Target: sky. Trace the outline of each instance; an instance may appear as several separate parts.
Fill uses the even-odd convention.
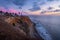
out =
[[[0,10],[4,11],[4,12],[8,11],[9,12],[14,12],[18,13],[20,11],[27,12],[29,14],[35,15],[44,14],[44,12],[49,11],[54,11],[52,12],[59,11],[60,11],[60,0],[0,0]]]

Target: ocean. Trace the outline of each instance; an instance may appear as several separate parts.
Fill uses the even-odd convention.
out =
[[[35,27],[40,36],[45,40],[52,40],[52,38],[50,34],[49,33],[45,28],[40,22],[40,16],[29,16],[31,20],[35,23],[36,23],[36,26]]]

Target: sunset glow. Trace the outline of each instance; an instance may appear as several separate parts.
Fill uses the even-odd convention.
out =
[[[26,12],[28,15],[53,15],[51,14],[56,15],[60,14],[58,13],[60,12],[55,12],[52,10],[56,10],[59,9],[60,11],[60,0],[43,0],[45,1],[41,0],[32,0],[34,1],[30,0],[28,2],[28,0],[21,2],[20,6],[19,3],[16,4],[12,2],[17,2],[12,0],[11,1],[7,0],[9,1],[1,0],[0,3],[1,3],[0,6],[0,10],[4,11],[4,12],[8,11],[7,12],[15,13],[19,13],[20,10],[20,13],[22,9],[22,12]],[[46,11],[45,13],[40,13],[43,12]],[[48,11],[52,11],[52,12],[48,12]],[[18,1],[20,0],[16,0]],[[26,13],[22,13],[24,14]],[[3,2],[4,2],[4,3],[3,4]],[[24,2],[24,3],[23,4],[23,2]],[[1,6],[1,4],[2,4],[2,5]],[[7,5],[6,6],[6,4],[7,4]],[[51,8],[51,9],[50,10],[50,8]]]

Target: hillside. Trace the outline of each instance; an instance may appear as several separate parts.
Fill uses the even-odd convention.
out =
[[[31,19],[27,16],[15,16],[17,15],[12,16],[11,14],[4,14],[3,16],[1,12],[0,17],[0,40],[43,40],[43,38],[41,38],[41,37],[37,32],[35,28],[35,26],[36,24],[30,20]]]

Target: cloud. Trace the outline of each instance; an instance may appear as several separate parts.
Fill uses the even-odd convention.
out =
[[[13,8],[12,3],[13,5],[12,0],[0,0],[0,7],[4,7],[5,9],[9,9],[10,7],[11,5]]]
[[[38,7],[36,7],[28,10],[33,11],[37,11],[41,9]]]
[[[60,8],[60,5],[57,6]]]
[[[0,0],[0,10],[6,10],[7,12],[9,10],[12,8],[15,10],[19,11],[20,9],[18,9],[25,5],[25,3],[27,0]],[[2,9],[1,7],[3,7]],[[4,8],[4,9],[3,9]]]
[[[43,14],[47,12],[45,11],[41,11],[40,15],[41,14]]]
[[[54,8],[52,7],[48,7],[48,10],[52,10]]]
[[[0,6],[4,7],[5,9],[10,9],[11,7],[17,10],[17,11],[20,10],[21,7],[23,11],[25,8],[26,10],[30,10],[30,11],[38,11],[39,10],[45,9],[46,6],[51,6],[52,5],[52,7],[54,6],[55,8],[56,6],[54,6],[54,5],[59,5],[54,3],[58,3],[58,1],[57,0],[0,0]],[[50,7],[48,8],[48,10],[54,9]],[[56,1],[56,2],[53,2],[53,1]],[[27,5],[25,5],[27,3]],[[23,7],[25,7],[23,8]],[[51,2],[51,3],[50,3]],[[51,5],[50,5],[51,4]],[[52,4],[53,4],[53,5]],[[44,5],[45,5],[45,6]]]
[[[35,2],[34,1],[33,6],[31,9],[28,10],[33,11],[37,11],[41,9],[39,5],[38,6],[37,2]]]
[[[46,4],[47,0],[36,0],[36,1],[38,5],[42,5]]]
[[[60,0],[46,0],[50,2],[56,1],[60,1]]]
[[[18,6],[18,8],[20,8],[25,5],[25,4],[27,0],[0,0],[0,6],[2,6],[6,8],[7,9],[12,6],[13,7],[14,6]]]
[[[60,1],[60,0],[40,0],[38,1],[39,5],[46,5],[44,4],[52,2],[57,1],[55,2],[59,1]]]
[[[60,12],[60,9],[56,9],[56,10],[53,11],[55,12]]]
[[[0,7],[0,11],[2,11],[6,12],[6,9],[4,7]]]
[[[40,2],[40,6],[41,5],[47,4],[44,2]]]
[[[25,5],[25,4],[27,0],[14,0],[13,3],[18,6],[20,7],[18,8],[20,8]]]
[[[56,1],[54,0],[46,0],[51,2],[52,1]]]

